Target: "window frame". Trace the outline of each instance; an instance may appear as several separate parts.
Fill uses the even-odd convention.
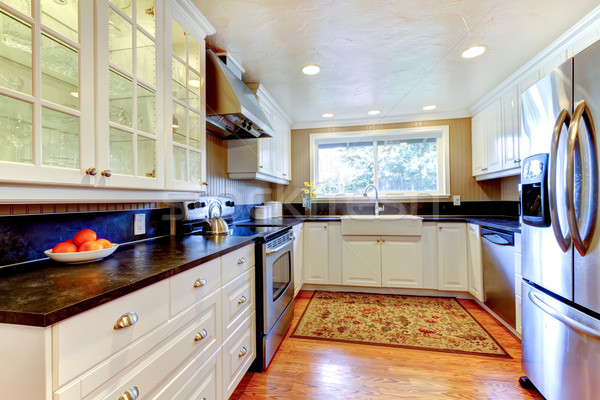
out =
[[[450,166],[449,143],[449,125],[444,125],[432,126],[376,130],[347,131],[310,134],[310,180],[317,185],[317,200],[354,200],[363,199],[362,193],[352,194],[348,193],[340,194],[324,194],[318,192],[319,184],[316,177],[318,159],[317,154],[318,144],[330,142],[334,143],[344,139],[359,141],[368,141],[404,139],[436,137],[438,147],[438,191],[406,192],[389,192],[379,193],[380,199],[421,199],[450,198]],[[374,148],[374,176],[377,183],[377,152]]]

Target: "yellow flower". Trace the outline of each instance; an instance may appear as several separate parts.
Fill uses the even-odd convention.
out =
[[[302,191],[307,194],[309,193],[309,190],[305,188],[303,188]]]
[[[314,183],[310,183],[310,186],[313,187],[311,188],[316,190],[315,184]]]
[[[310,194],[311,199],[312,198],[316,198],[316,192],[315,194],[314,192]]]
[[[309,182],[305,181],[304,184],[306,187],[310,187],[311,186]]]

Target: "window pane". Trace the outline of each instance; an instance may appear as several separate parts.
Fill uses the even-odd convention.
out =
[[[180,147],[174,146],[173,149],[173,162],[174,180],[187,180],[186,167],[186,150]]]
[[[32,104],[0,95],[0,160],[31,164],[33,151],[32,114]]]
[[[374,183],[374,150],[372,142],[344,142],[346,143],[324,144],[318,144],[318,183],[319,193],[328,194],[346,193],[350,194],[355,193],[362,193],[366,185]]]
[[[118,8],[123,12],[129,17],[131,18],[132,16],[132,9],[133,5],[132,4],[132,0],[110,0],[111,3]]]
[[[201,46],[198,41],[197,41],[190,35],[188,35],[189,48],[188,63],[191,67],[198,71],[201,71],[201,60],[202,50]]]
[[[110,121],[120,124],[124,126],[132,127],[133,90],[133,84],[131,80],[111,70],[109,78],[109,117]]]
[[[155,178],[155,164],[156,166],[155,157],[156,151],[155,144],[155,140],[146,137],[138,136],[137,142],[138,152],[137,150],[138,160],[138,176]]]
[[[187,81],[186,83],[186,74],[187,70],[185,65],[173,57],[172,60],[172,92],[173,97],[179,100],[184,103],[188,102],[187,101],[186,94]]]
[[[67,38],[77,43],[78,41],[78,0],[69,1],[41,0],[41,15],[42,23],[48,27],[56,31]]]
[[[31,0],[3,0],[3,2],[26,15],[31,16]]]
[[[438,161],[437,142],[436,138],[421,138],[413,139],[378,141],[378,188],[380,192],[411,192],[438,191]]]
[[[189,106],[197,110],[201,110],[201,77],[193,72],[194,71],[189,70],[188,92],[189,96]]]
[[[186,35],[184,30],[177,22],[173,20],[172,23],[172,52],[185,62],[186,62]]]
[[[122,68],[129,73],[133,73],[133,53],[132,48],[133,28],[130,22],[129,22],[111,9],[109,15],[109,58],[110,62]]]
[[[138,0],[136,5],[137,7],[137,24],[147,31],[147,32],[153,36],[155,36],[155,0]]]
[[[190,177],[189,179],[191,182],[200,183],[201,179],[201,175],[202,169],[201,167],[202,155],[201,153],[195,152],[190,150],[189,154],[190,160]]]
[[[155,42],[140,32],[138,30],[137,41],[137,76],[141,79],[153,85],[156,85],[155,70],[156,72],[155,51]]]
[[[49,109],[43,108],[42,111],[42,165],[76,169],[80,168],[79,163],[79,119],[75,117]]]
[[[182,144],[187,144],[187,109],[175,102],[173,102],[173,124],[172,122],[173,130],[173,141]]]
[[[0,37],[2,49],[0,53],[0,86],[28,94],[32,94],[32,30],[30,26],[0,11]]]
[[[201,148],[201,141],[203,133],[202,129],[201,121],[202,123],[202,116],[194,112],[189,112],[189,146],[193,147],[198,149]]]
[[[156,96],[154,92],[141,85],[138,84],[137,93],[138,100],[137,109],[137,129],[150,134],[155,135],[155,118]]]
[[[114,128],[110,128],[109,138],[110,154],[109,165],[112,172],[118,174],[133,175],[133,139],[132,134]]]
[[[42,98],[49,101],[74,109],[79,109],[78,92],[78,80],[79,60],[77,51],[48,36],[43,33],[42,38],[41,64],[42,66]]]

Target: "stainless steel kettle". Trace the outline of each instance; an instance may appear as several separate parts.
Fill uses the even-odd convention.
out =
[[[218,202],[212,202],[209,207],[208,218],[204,219],[202,229],[202,235],[229,235],[229,227],[226,221],[221,218],[222,210],[222,205]],[[218,215],[214,217],[213,211],[216,207],[218,210]]]

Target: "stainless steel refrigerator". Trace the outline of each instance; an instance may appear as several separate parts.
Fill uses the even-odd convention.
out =
[[[522,327],[523,369],[530,381],[548,399],[600,399],[600,234],[597,221],[598,207],[598,149],[594,121],[600,124],[600,45],[596,44],[586,49],[543,78],[522,95],[522,126],[521,151],[524,158],[521,177],[522,237]]]

